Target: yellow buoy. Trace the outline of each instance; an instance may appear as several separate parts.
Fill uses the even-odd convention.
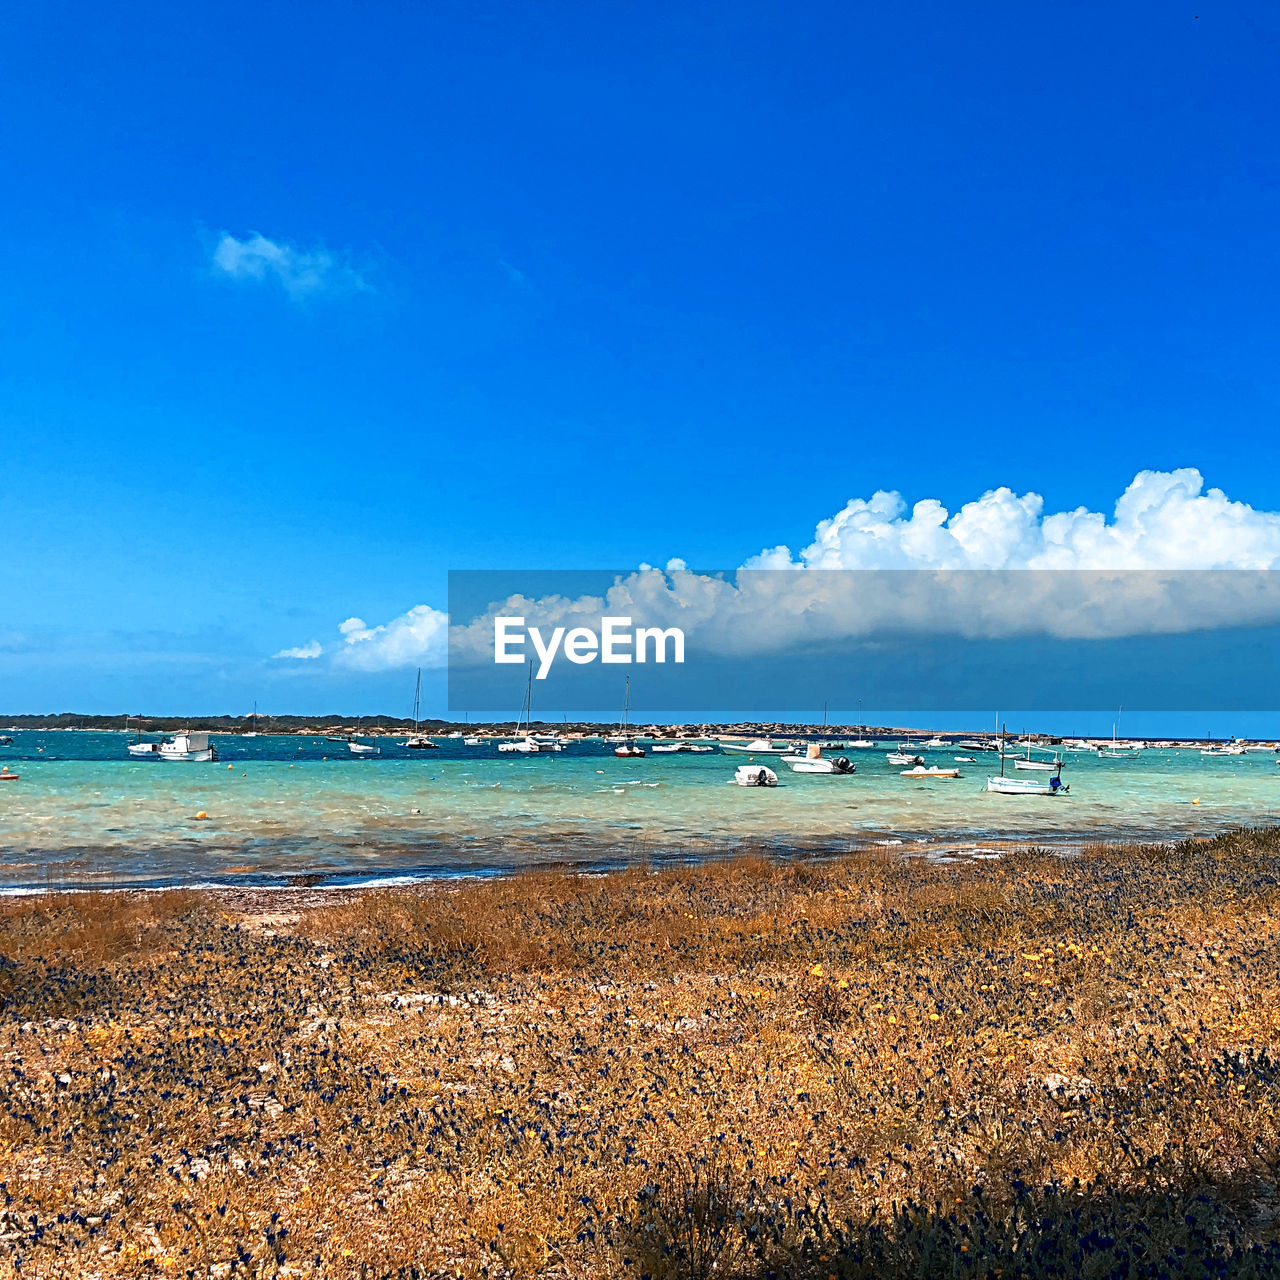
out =
[[[229,769],[227,770],[231,770],[235,767],[231,764],[228,764],[227,768]]]
[[[1196,797],[1198,798],[1194,798],[1192,802],[1194,805],[1198,805],[1200,802],[1200,798]]]
[[[207,820],[208,816],[206,811],[200,810],[195,816],[197,820]]]

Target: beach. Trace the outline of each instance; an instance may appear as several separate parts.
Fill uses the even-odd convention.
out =
[[[811,1277],[1272,1275],[1280,1264],[1274,1221],[1280,1077],[1280,836],[1261,830],[1159,845],[1105,845],[939,860],[880,848],[813,861],[758,857],[597,873],[536,872],[387,889],[48,893],[1,902],[0,1249],[15,1275],[58,1277],[169,1275]]]

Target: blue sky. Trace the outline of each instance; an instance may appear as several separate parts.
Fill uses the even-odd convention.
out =
[[[801,546],[850,499],[886,489],[955,509],[999,485],[1044,495],[1046,510],[1110,509],[1138,471],[1189,468],[1258,511],[1280,510],[1280,472],[1264,463],[1277,422],[1280,20],[1257,5],[489,5],[83,5],[50,3],[9,13],[0,93],[6,197],[0,203],[0,493],[6,536],[0,583],[0,710],[302,710],[404,710],[413,673],[272,660],[279,649],[333,639],[347,617],[378,625],[421,603],[443,608],[448,568],[740,563],[766,546]],[[283,274],[254,257],[257,234],[285,255]]]

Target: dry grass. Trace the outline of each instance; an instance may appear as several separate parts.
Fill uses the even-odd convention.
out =
[[[1276,1275],[1280,1265],[1272,1224],[1280,1146],[1280,834],[1265,831],[1170,847],[1096,848],[1075,859],[1031,850],[993,862],[934,864],[861,854],[815,864],[746,859],[695,868],[586,877],[543,874],[415,892],[366,893],[262,924],[205,895],[65,895],[0,903],[0,1258],[20,1276],[162,1275],[815,1277]]]

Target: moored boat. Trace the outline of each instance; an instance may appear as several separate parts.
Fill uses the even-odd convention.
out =
[[[176,735],[170,740],[160,744],[157,753],[160,758],[167,761],[203,762],[215,761],[218,757],[216,748],[209,743],[209,733],[184,733]]]
[[[778,778],[775,772],[764,765],[741,765],[735,771],[734,780],[737,785],[745,787],[774,787],[778,785]]]
[[[901,771],[900,776],[904,778],[958,778],[962,775],[960,770],[941,766],[928,766],[918,765],[913,768]]]

